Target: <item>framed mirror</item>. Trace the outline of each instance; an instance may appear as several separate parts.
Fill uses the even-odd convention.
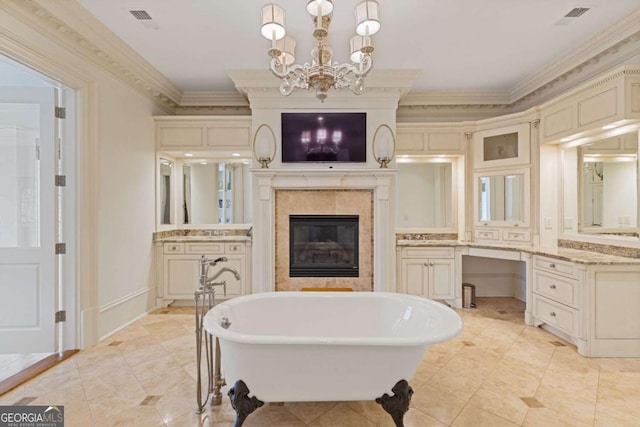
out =
[[[578,213],[578,232],[582,234],[597,234],[601,235],[638,238],[638,130],[602,139],[577,147],[577,171],[578,191],[577,195]]]
[[[397,169],[396,186],[397,190],[396,219],[397,227],[409,232],[413,231],[417,232],[427,230],[454,232],[456,225],[457,210],[456,197],[456,159],[441,158],[399,157],[397,161]]]
[[[529,202],[530,172],[528,167],[523,169],[489,172],[474,175],[475,211],[475,219],[476,225],[498,225],[529,226]]]
[[[164,157],[159,157],[158,159],[157,194],[157,209],[158,225],[163,226],[175,224],[174,209],[173,210],[174,197],[175,197],[173,189],[173,172],[175,168],[175,164],[174,161]]]
[[[213,159],[199,159],[197,160],[183,160],[182,165],[182,171],[180,181],[181,193],[179,211],[182,224],[199,225],[226,224],[243,224],[251,222],[251,181],[249,173],[249,161],[240,159],[236,161],[224,161]]]

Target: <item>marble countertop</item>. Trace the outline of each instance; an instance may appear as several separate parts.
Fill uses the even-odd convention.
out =
[[[565,248],[550,249],[536,248],[525,246],[519,246],[493,245],[484,243],[472,242],[461,242],[453,240],[415,240],[401,239],[397,241],[397,247],[458,247],[479,248],[500,250],[525,252],[535,255],[540,255],[583,264],[611,265],[618,264],[640,264],[640,258],[633,258],[582,250]]]
[[[161,243],[169,242],[173,243],[178,242],[213,242],[211,241],[220,242],[242,242],[251,241],[251,237],[245,236],[206,236],[202,235],[200,236],[172,236],[160,238],[155,239],[154,242]]]

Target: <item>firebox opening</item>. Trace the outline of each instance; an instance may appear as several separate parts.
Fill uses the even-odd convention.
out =
[[[289,277],[359,277],[358,248],[358,235],[359,215],[289,215],[290,233],[290,243],[289,248],[290,262]]]

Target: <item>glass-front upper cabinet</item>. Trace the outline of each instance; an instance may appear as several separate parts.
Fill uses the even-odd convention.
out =
[[[483,131],[474,132],[474,144],[473,148],[474,158],[474,169],[482,169],[515,165],[524,165],[530,163],[530,123],[524,123],[516,125]]]

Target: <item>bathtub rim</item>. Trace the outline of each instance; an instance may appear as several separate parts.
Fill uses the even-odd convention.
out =
[[[463,321],[459,314],[449,307],[439,302],[418,296],[388,292],[281,292],[274,291],[247,295],[230,299],[214,306],[205,316],[204,327],[209,333],[220,339],[242,344],[293,345],[320,345],[385,346],[425,346],[449,340],[459,335],[463,328]],[[409,301],[429,306],[438,311],[445,317],[445,321],[449,320],[453,322],[446,330],[434,335],[427,336],[395,337],[315,337],[247,334],[222,328],[219,321],[224,315],[225,310],[249,300],[260,299],[283,298],[281,297],[304,298],[390,298],[398,300]]]

